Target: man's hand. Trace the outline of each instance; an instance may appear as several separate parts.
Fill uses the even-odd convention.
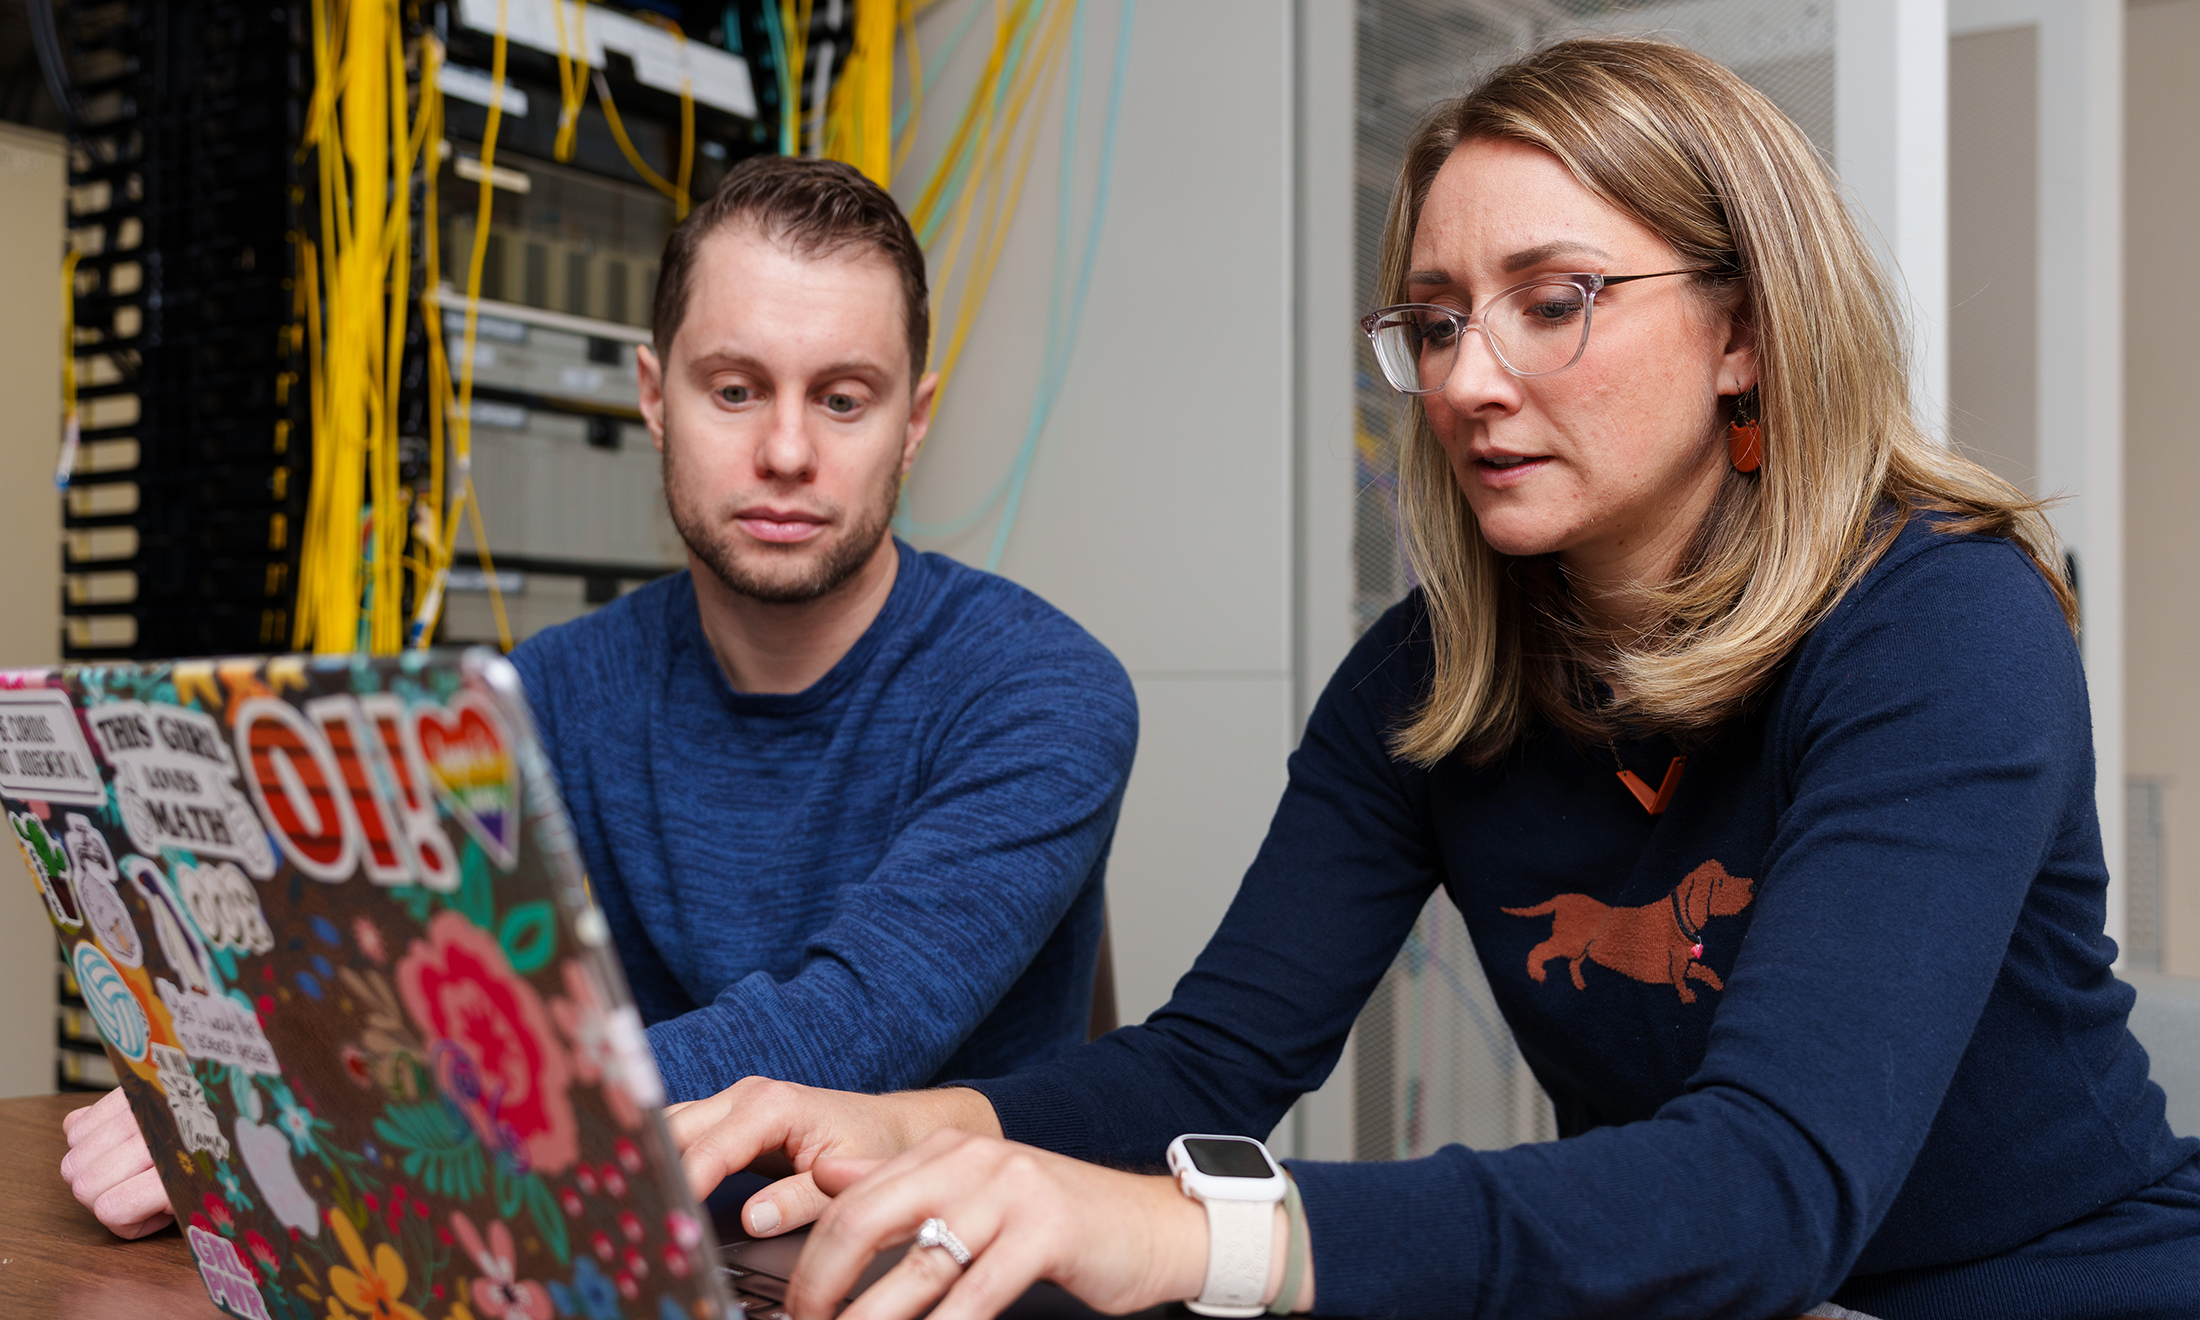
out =
[[[816,1164],[816,1184],[833,1197],[801,1253],[789,1290],[788,1311],[801,1320],[912,1320],[929,1312],[933,1320],[990,1320],[1040,1279],[1052,1280],[1096,1309],[1118,1315],[1197,1295],[1204,1283],[1208,1236],[1204,1209],[1181,1194],[1172,1178],[1120,1172],[994,1138],[941,1130],[891,1161],[827,1157]],[[868,1262],[882,1249],[912,1240],[925,1219],[941,1218],[974,1257],[965,1269],[943,1249],[915,1247],[843,1311],[838,1308]],[[1281,1278],[1280,1250],[1271,1272],[1270,1292]],[[1276,1214],[1276,1237],[1284,1239],[1287,1223]]]
[[[950,1128],[998,1137],[1001,1129],[989,1101],[979,1092],[958,1087],[872,1097],[807,1087],[752,1076],[706,1099],[667,1106],[666,1118],[693,1193],[701,1200],[730,1174],[748,1169],[780,1178],[749,1201],[742,1212],[743,1227],[756,1237],[775,1235],[814,1221],[830,1199],[814,1182],[810,1171],[818,1159],[833,1155],[885,1159],[910,1148],[935,1131]]]
[[[99,1221],[125,1240],[156,1232],[174,1221],[169,1199],[154,1167],[149,1149],[123,1091],[118,1087],[92,1105],[66,1114],[62,1126],[71,1148],[61,1161],[60,1172],[77,1200],[93,1212]]]

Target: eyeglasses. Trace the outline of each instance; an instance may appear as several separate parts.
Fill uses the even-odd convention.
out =
[[[1537,377],[1564,371],[1578,362],[1586,349],[1594,300],[1604,288],[1630,281],[1709,272],[1698,270],[1680,270],[1648,274],[1609,276],[1587,273],[1543,276],[1495,294],[1480,311],[1470,314],[1432,304],[1404,304],[1382,308],[1361,319],[1387,381],[1404,395],[1426,395],[1440,391],[1448,379],[1466,330],[1479,329],[1501,366],[1516,377]]]

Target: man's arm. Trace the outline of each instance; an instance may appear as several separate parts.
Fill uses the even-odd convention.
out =
[[[130,1240],[153,1233],[173,1222],[169,1200],[124,1091],[118,1087],[90,1106],[70,1112],[62,1121],[70,1149],[61,1162],[60,1173],[78,1200],[117,1235]]]

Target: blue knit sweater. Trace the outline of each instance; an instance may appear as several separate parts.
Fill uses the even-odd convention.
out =
[[[900,567],[888,601],[862,638],[820,681],[798,695],[745,695],[729,688],[703,635],[688,573],[660,580],[587,617],[537,635],[513,655],[671,1098],[697,1099],[752,1073],[863,1092],[911,1087],[943,1075],[995,1075],[1059,1053],[1084,1039],[1100,929],[1104,866],[1136,742],[1136,703],[1127,676],[1108,651],[1070,620],[1021,587],[897,543]]]
[[[1918,521],[1794,653],[1753,715],[1686,749],[1657,739],[1583,751],[1553,732],[1533,737],[1494,767],[1417,770],[1390,757],[1385,740],[1429,685],[1428,620],[1418,597],[1389,612],[1358,644],[1314,712],[1268,836],[1219,932],[1155,1017],[1036,1069],[982,1083],[1010,1136],[1090,1158],[1150,1167],[1180,1131],[1265,1133],[1335,1066],[1348,1029],[1435,887],[1457,904],[1523,1054],[1557,1105],[1562,1141],[1388,1163],[1299,1164],[1322,1313],[1379,1316],[1767,1317],[1793,1315],[1829,1298],[1886,1320],[2200,1316],[2200,1142],[2172,1136],[2142,1048],[2125,1027],[2133,992],[2112,976],[2087,698],[2076,645],[2039,573],[2007,542],[1939,533]],[[1678,753],[1690,757],[1668,811],[1651,817],[1615,777],[1614,756],[1654,788]]]

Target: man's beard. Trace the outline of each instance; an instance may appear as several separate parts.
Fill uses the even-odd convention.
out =
[[[718,517],[683,498],[676,442],[669,429],[665,438],[663,468],[666,498],[670,514],[687,547],[729,591],[758,601],[779,604],[807,603],[829,594],[853,577],[876,551],[888,529],[899,492],[899,469],[890,469],[879,497],[842,524],[843,533],[805,563],[801,555],[812,546],[789,547],[784,556],[763,551],[755,557],[761,562],[742,563],[728,535],[721,532],[729,518]],[[794,572],[773,572],[772,568],[792,568]]]

